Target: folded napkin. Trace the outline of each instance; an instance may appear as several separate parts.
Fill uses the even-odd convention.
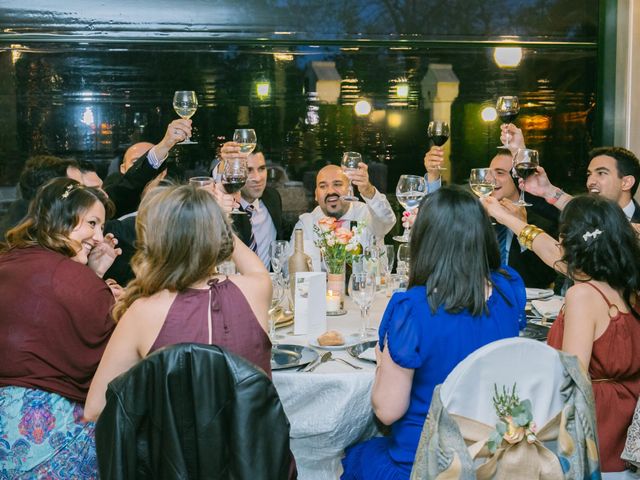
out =
[[[555,318],[559,313],[564,303],[564,298],[556,295],[548,299],[542,300],[532,300],[531,303],[534,310],[541,316],[548,318]]]
[[[375,348],[367,348],[369,349],[363,351],[358,357],[358,358],[375,362],[376,360],[375,352]]]

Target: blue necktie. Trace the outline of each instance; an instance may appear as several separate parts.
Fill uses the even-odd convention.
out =
[[[252,223],[251,225],[251,219],[252,215],[255,210],[255,206],[253,204],[249,204],[244,209],[247,215],[251,227],[251,231],[249,243],[249,247],[253,252],[257,252],[257,243],[254,235]]]
[[[501,262],[502,264],[507,265],[508,263],[507,237],[508,231],[507,227],[499,224],[495,226],[496,234],[500,252]]]

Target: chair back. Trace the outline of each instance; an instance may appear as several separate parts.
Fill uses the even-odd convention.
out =
[[[557,351],[541,342],[523,338],[511,338],[493,342],[469,355],[448,375],[440,390],[443,406],[451,414],[474,419],[489,425],[495,425],[498,419],[492,400],[495,386],[501,391],[504,385],[509,391],[515,383],[519,398],[532,400],[533,418],[537,425],[543,426],[562,409],[563,403],[559,388],[564,378],[564,370]]]
[[[463,360],[435,390],[430,409],[421,437],[412,472],[412,480],[469,478],[506,480],[512,478],[541,478],[549,480],[600,478],[593,397],[589,380],[580,367],[576,357],[566,355],[540,342],[523,338],[511,338],[494,342],[479,349]],[[504,392],[511,393],[514,386],[520,402],[529,400],[532,419],[523,427],[518,409],[512,416],[497,413],[494,398]]]
[[[181,344],[160,349],[110,383],[107,392],[107,404],[96,425],[96,443],[100,475],[102,479],[252,479],[287,478],[290,465],[289,424],[272,383],[263,371],[241,358],[213,345]]]

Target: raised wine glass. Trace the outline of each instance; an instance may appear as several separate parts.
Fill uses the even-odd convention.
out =
[[[235,129],[233,136],[233,141],[240,145],[240,152],[247,155],[252,153],[256,146],[257,142],[257,137],[255,131],[252,129]]]
[[[189,119],[194,115],[198,107],[198,100],[194,91],[175,91],[173,99],[173,107],[178,116],[184,119]],[[197,144],[198,142],[193,141],[189,138],[177,143],[182,145],[189,144]]]
[[[225,157],[222,175],[222,184],[225,190],[229,194],[233,194],[241,190],[241,188],[245,185],[247,178],[247,172],[246,159],[243,157],[235,156],[231,156],[226,158]],[[246,212],[239,210],[236,205],[233,210],[229,213],[234,214],[246,214]]]
[[[409,212],[416,208],[427,191],[427,186],[424,177],[413,175],[401,175],[396,188],[396,196],[400,204]],[[405,243],[409,241],[410,228],[406,227],[402,236],[393,236],[394,240]]]
[[[344,152],[341,163],[341,167],[345,172],[357,170],[360,162],[362,162],[362,157],[360,153],[356,152]],[[349,190],[347,195],[341,197],[342,200],[349,201],[358,201],[358,197],[354,196],[353,187],[350,180],[349,183]]]
[[[348,293],[351,298],[360,308],[361,316],[360,337],[363,339],[367,337],[368,321],[368,310],[372,303],[376,292],[376,281],[375,276],[369,273],[355,273],[350,276],[348,287]]]
[[[496,111],[503,123],[509,124],[514,122],[520,110],[518,96],[500,96],[497,101],[496,106]],[[507,134],[505,143],[497,148],[509,148],[510,135]]]
[[[496,185],[495,182],[495,178],[490,168],[473,168],[470,173],[469,182],[470,187],[473,193],[480,198],[488,197],[494,190]]]
[[[514,157],[513,164],[516,174],[526,182],[526,179],[532,174],[536,173],[539,162],[539,158],[538,151],[530,149],[518,149]],[[520,196],[518,201],[513,203],[516,205],[521,206],[531,206],[531,204],[527,203],[524,198],[524,187],[520,191]]]
[[[448,123],[443,121],[432,121],[428,124],[427,131],[427,135],[434,145],[441,147],[448,141],[450,134],[450,128]],[[446,170],[446,168],[441,166],[437,168],[440,170]]]

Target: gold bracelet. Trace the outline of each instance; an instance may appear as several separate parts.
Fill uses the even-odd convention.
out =
[[[545,232],[543,230],[537,227],[533,226],[533,228],[526,238],[526,241],[524,245],[526,249],[532,250],[532,246],[533,242],[538,235]]]
[[[520,232],[517,237],[521,245],[525,245],[526,243],[526,239],[530,233],[533,227],[534,229],[535,227],[536,226],[530,224],[526,224]]]

